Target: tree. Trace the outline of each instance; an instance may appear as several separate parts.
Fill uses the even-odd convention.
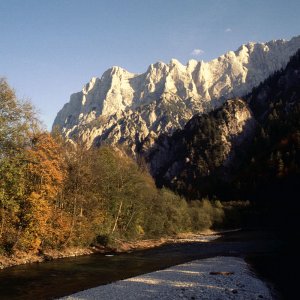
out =
[[[54,222],[61,213],[59,205],[58,196],[62,189],[66,174],[64,159],[61,147],[56,142],[49,133],[41,133],[33,135],[30,149],[26,149],[27,165],[26,175],[27,183],[27,196],[24,201],[21,220],[25,220],[23,239],[23,245],[32,244],[31,248],[35,251],[40,249],[44,243],[49,246],[53,246],[53,239],[59,240],[58,236],[64,236],[60,238],[64,240],[65,227],[58,228]],[[51,230],[54,226],[57,230]]]
[[[2,159],[9,155],[13,155],[13,152],[18,151],[30,142],[30,134],[36,130],[39,126],[38,121],[36,118],[34,110],[31,104],[28,102],[18,100],[13,90],[12,90],[4,79],[0,79],[0,158]]]
[[[62,185],[66,175],[65,164],[63,155],[61,147],[59,146],[49,133],[42,133],[35,134],[32,138],[31,147],[26,152],[28,164],[28,173],[29,179],[31,183],[31,188],[34,190],[38,190],[40,194],[49,199],[55,199],[58,193],[61,189]]]
[[[59,197],[60,205],[69,217],[69,230],[63,245],[66,246],[71,244],[76,245],[85,245],[91,243],[95,235],[96,228],[103,218],[100,206],[101,200],[99,194],[95,189],[98,183],[95,180],[92,173],[95,165],[95,159],[92,155],[92,150],[88,150],[85,146],[86,145],[78,144],[76,146],[72,145],[66,145],[64,154],[66,164],[67,176],[61,196]]]
[[[20,202],[26,194],[26,167],[27,163],[24,149],[30,145],[30,138],[33,132],[37,129],[39,125],[33,108],[29,102],[24,102],[17,99],[15,94],[4,79],[0,79],[0,211],[0,246],[6,250],[10,251],[14,245],[16,237],[20,234],[18,214],[21,209]]]

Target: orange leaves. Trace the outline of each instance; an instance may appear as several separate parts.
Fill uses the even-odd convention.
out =
[[[26,182],[26,191],[20,200],[19,226],[20,230],[14,248],[32,252],[36,252],[40,250],[45,242],[49,244],[53,232],[52,227],[54,227],[53,220],[57,220],[56,208],[55,203],[57,197],[62,188],[63,182],[65,178],[64,161],[60,147],[48,133],[42,133],[35,135],[32,139],[32,144],[30,148],[24,149],[27,167],[24,175]],[[61,227],[59,230],[63,231]]]
[[[64,241],[70,226],[70,218],[67,212],[63,211],[59,197],[61,193],[66,176],[66,169],[62,146],[48,133],[41,131],[32,106],[29,102],[19,101],[14,92],[5,81],[0,79],[0,250],[10,254],[17,250],[36,252],[44,248],[46,244],[51,246]],[[53,232],[58,232],[57,237]]]
[[[23,211],[22,221],[24,229],[20,241],[21,248],[29,249],[34,252],[37,252],[40,248],[42,241],[43,237],[47,234],[48,228],[48,221],[51,217],[52,213],[52,208],[47,200],[46,200],[39,194],[33,191],[26,200],[24,204]]]
[[[32,138],[32,145],[31,149],[27,150],[29,163],[28,168],[29,175],[31,179],[33,184],[38,188],[39,192],[43,194],[47,197],[52,198],[56,196],[60,189],[62,185],[66,175],[64,168],[64,160],[59,146],[54,140],[49,133],[42,133]]]

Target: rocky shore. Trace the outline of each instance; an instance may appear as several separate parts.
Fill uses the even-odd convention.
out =
[[[247,264],[242,258],[232,257],[219,257],[197,260],[169,268],[105,285],[83,291],[60,299],[68,300],[99,299],[105,300],[106,299],[112,300],[125,299],[129,300],[144,299],[225,299],[273,299],[270,291],[266,284],[260,280],[252,273]]]

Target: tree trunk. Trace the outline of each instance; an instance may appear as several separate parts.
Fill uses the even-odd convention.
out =
[[[130,224],[133,219],[133,218],[136,213],[134,212],[133,212],[130,218],[125,227],[125,230],[126,232]]]
[[[1,225],[0,234],[0,238],[2,237],[4,229],[5,219],[5,215],[4,206],[2,202],[1,213]]]
[[[115,221],[113,228],[111,232],[111,234],[115,231],[117,224],[118,220],[120,216],[123,203],[123,200],[121,200],[117,215]]]
[[[77,203],[77,197],[76,195],[74,199],[73,214],[72,219],[71,226],[70,230],[69,235],[64,244],[62,245],[65,246],[66,246],[71,238],[75,224],[76,213]]]

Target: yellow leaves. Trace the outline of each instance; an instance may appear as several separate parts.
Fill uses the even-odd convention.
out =
[[[60,209],[56,209],[53,213],[52,217],[49,221],[49,223],[46,236],[44,236],[44,246],[46,247],[57,248],[64,244],[66,239],[67,238],[70,231],[71,225],[71,216],[64,211]]]
[[[144,235],[145,233],[143,227],[140,225],[136,225],[136,232],[140,235]]]
[[[29,164],[28,167],[28,171],[29,175],[32,180],[32,184],[35,184],[40,193],[44,193],[46,197],[53,198],[56,196],[61,187],[66,175],[64,165],[64,160],[61,151],[60,147],[56,143],[49,133],[42,133],[32,138],[33,144],[31,148],[27,150]]]
[[[43,231],[47,221],[50,217],[52,213],[52,208],[47,200],[41,195],[33,191],[26,201],[29,208],[29,214],[34,225],[34,222],[39,225],[39,229],[38,229],[40,232]]]
[[[56,143],[49,133],[40,133],[32,137],[32,144],[30,148],[26,150],[26,157],[28,162],[27,169],[27,180],[29,195],[24,202],[22,214],[22,220],[24,227],[21,243],[26,248],[35,251],[39,250],[45,243],[49,246],[62,244],[65,239],[70,226],[70,218],[67,213],[64,213],[60,208],[56,207],[56,203],[59,192],[61,192],[66,175],[64,160],[60,146]]]
[[[33,252],[37,252],[39,249],[42,242],[42,238],[47,234],[48,226],[48,221],[52,215],[52,208],[46,200],[39,194],[33,191],[29,196],[24,202],[23,213],[22,221],[24,229],[21,234],[20,242],[21,248],[29,249]]]
[[[63,153],[60,145],[53,139],[49,133],[44,133],[40,131],[34,110],[29,102],[25,102],[18,100],[14,92],[5,81],[0,79],[0,237],[0,250],[5,249],[8,253],[19,250],[36,252],[44,246],[45,241],[49,239],[49,233],[53,234],[52,228],[57,228],[62,234],[58,239],[62,240],[66,237],[63,226],[67,228],[70,220],[66,211],[61,219],[59,216],[61,210],[57,206],[57,198],[62,189],[66,174]],[[58,224],[53,224],[55,219]]]

